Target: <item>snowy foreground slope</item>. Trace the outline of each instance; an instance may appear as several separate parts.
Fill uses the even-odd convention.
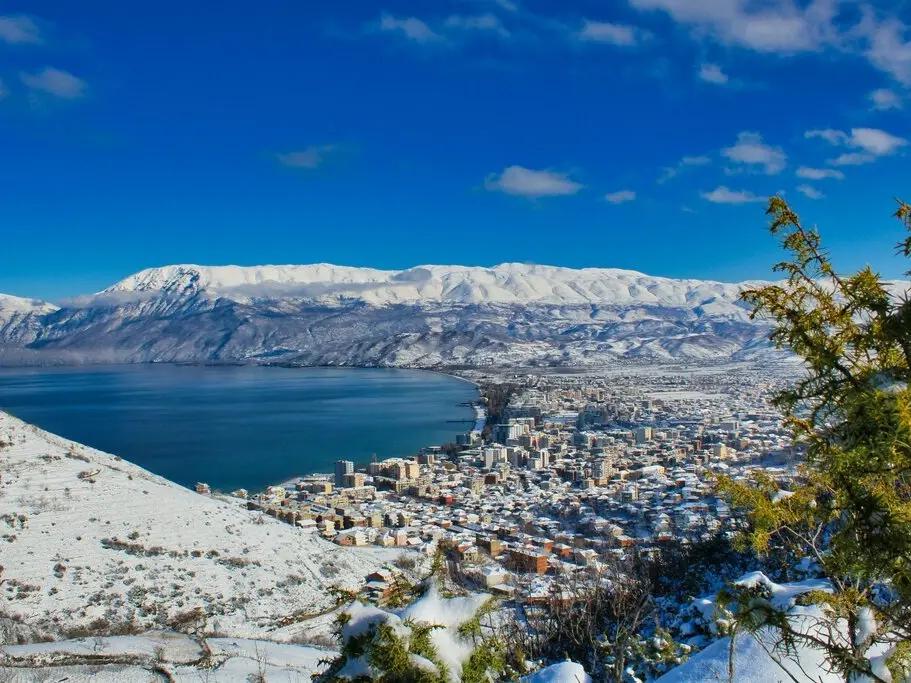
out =
[[[0,619],[1,642],[17,636],[63,635],[89,631],[110,633],[173,627],[199,607],[206,613],[206,630],[241,637],[287,638],[311,618],[334,607],[330,586],[357,587],[385,558],[371,551],[342,548],[270,517],[257,515],[229,502],[198,495],[119,458],[61,439],[0,412]]]
[[[365,365],[431,367],[459,365],[589,365],[617,359],[738,359],[768,353],[767,328],[749,319],[747,308],[739,300],[740,291],[752,284],[655,277],[633,271],[595,268],[574,269],[511,263],[493,267],[421,266],[398,272],[323,264],[258,267],[175,265],[141,271],[96,294],[37,311],[26,323],[0,311],[0,363],[159,362],[276,362],[305,365]]]
[[[39,681],[66,681],[70,683],[141,682],[152,681],[246,683],[250,681],[260,681],[298,683],[310,681],[313,675],[324,667],[320,662],[337,656],[336,652],[316,647],[283,644],[264,641],[233,638],[208,638],[204,640],[173,632],[150,632],[141,635],[85,638],[56,642],[0,646],[0,680],[11,683]]]

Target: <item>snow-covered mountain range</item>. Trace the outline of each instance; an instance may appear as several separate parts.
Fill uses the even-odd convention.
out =
[[[597,364],[619,358],[688,359],[725,359],[764,352],[768,329],[752,321],[738,296],[750,284],[655,277],[628,270],[591,268],[579,269],[509,263],[493,267],[421,266],[399,271],[334,266],[326,264],[251,267],[178,265],[143,270],[98,293],[57,306],[11,297],[0,298],[0,362],[200,361],[220,362],[278,362],[309,365],[379,365],[429,367],[460,365],[540,365]]]
[[[265,298],[303,298],[325,302],[339,302],[355,299],[374,306],[401,304],[591,305],[717,306],[716,312],[732,313],[741,310],[724,306],[736,301],[742,285],[698,280],[680,280],[647,276],[635,271],[595,268],[575,269],[514,263],[508,263],[489,268],[458,266],[420,266],[399,272],[319,264],[296,266],[260,266],[256,267],[179,265],[143,270],[104,290],[104,294],[167,293],[183,296],[198,294],[244,302]]]

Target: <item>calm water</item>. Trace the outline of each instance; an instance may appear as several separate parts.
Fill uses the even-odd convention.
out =
[[[301,474],[332,471],[337,458],[366,463],[374,453],[381,458],[415,453],[421,446],[447,443],[472,426],[474,410],[464,404],[478,397],[473,385],[447,376],[408,370],[137,365],[84,369],[0,369],[0,408],[56,434],[121,456],[171,480],[190,486],[199,480],[224,490],[240,487],[255,489]]]

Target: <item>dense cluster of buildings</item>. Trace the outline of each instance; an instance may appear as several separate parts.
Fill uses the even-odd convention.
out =
[[[583,567],[596,567],[609,556],[635,547],[648,550],[669,542],[697,542],[732,531],[739,522],[725,501],[715,494],[714,481],[719,472],[740,478],[759,467],[786,479],[797,457],[778,414],[768,405],[769,396],[784,383],[780,369],[753,368],[652,374],[578,375],[533,375],[507,378],[518,387],[497,423],[459,436],[457,449],[426,448],[413,457],[388,459],[358,467],[350,459],[337,461],[334,475],[313,475],[284,486],[274,486],[247,501],[247,505],[346,545],[375,545],[416,549],[431,555],[441,544],[465,560],[464,566],[490,589],[531,598],[547,578]],[[504,381],[503,377],[487,377],[483,382]]]

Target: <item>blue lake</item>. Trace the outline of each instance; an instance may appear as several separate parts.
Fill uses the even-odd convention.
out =
[[[474,411],[468,404],[478,397],[472,384],[437,373],[391,369],[356,369],[137,365],[82,368],[0,369],[0,408],[51,432],[122,457],[188,487],[201,480],[222,491],[242,487],[255,490],[302,474],[331,471],[338,458],[366,462],[375,454],[380,458],[414,454],[421,446],[446,444],[473,425]]]

